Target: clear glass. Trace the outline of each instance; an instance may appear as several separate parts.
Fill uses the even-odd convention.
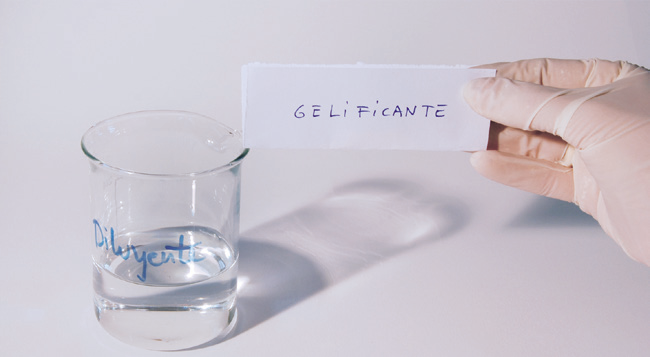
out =
[[[105,120],[90,128],[84,135],[81,143],[83,151],[90,160],[91,222],[94,299],[96,316],[103,328],[115,337],[129,344],[153,350],[178,350],[215,342],[227,336],[236,322],[236,285],[237,281],[240,185],[240,165],[247,153],[238,132],[208,117],[194,113],[175,111],[145,111],[127,114]]]

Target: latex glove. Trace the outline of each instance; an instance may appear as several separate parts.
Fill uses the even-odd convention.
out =
[[[598,60],[571,60],[538,59],[482,66],[497,69],[496,78],[482,78],[469,82],[464,91],[465,99],[476,112],[500,125],[492,123],[490,143],[487,151],[472,153],[471,162],[478,172],[493,180],[531,192],[576,203],[581,209],[595,218],[606,232],[635,260],[650,266],[650,72],[644,68],[627,63]]]

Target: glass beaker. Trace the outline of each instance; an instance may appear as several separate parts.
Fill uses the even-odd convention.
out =
[[[172,350],[185,349],[224,338],[232,329],[236,320],[236,294],[238,259],[240,180],[240,164],[248,152],[242,145],[241,134],[208,117],[194,113],[177,111],[144,111],[122,115],[102,121],[89,129],[84,135],[81,143],[83,151],[90,161],[91,212],[94,301],[97,319],[107,332],[126,343],[153,350]]]

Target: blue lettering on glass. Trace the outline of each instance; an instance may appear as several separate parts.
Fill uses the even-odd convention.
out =
[[[178,245],[164,245],[165,251],[157,252],[147,252],[143,250],[139,253],[136,246],[127,244],[125,248],[115,245],[115,233],[113,228],[110,229],[110,235],[108,229],[101,226],[98,221],[93,219],[95,242],[96,247],[111,251],[114,255],[126,260],[132,257],[137,262],[142,264],[142,268],[141,273],[136,276],[142,282],[146,282],[148,266],[157,267],[167,263],[175,264],[177,261],[182,264],[188,264],[201,261],[206,257],[196,258],[196,250],[201,243],[200,241],[189,245],[184,245],[184,235],[180,235],[178,241]],[[187,258],[183,257],[185,252],[187,252]]]

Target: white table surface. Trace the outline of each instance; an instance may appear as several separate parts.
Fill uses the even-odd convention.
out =
[[[95,122],[111,116],[143,109],[176,109],[200,112],[240,129],[240,66],[248,62],[325,63],[475,64],[540,57],[622,59],[648,67],[650,63],[650,3],[629,1],[313,1],[164,1],[0,0],[0,296],[0,356],[150,356],[163,354],[130,347],[108,336],[94,319],[91,300],[90,225],[86,161],[79,147],[80,136]],[[222,343],[175,354],[203,356],[650,356],[650,268],[631,261],[602,231],[596,222],[573,205],[535,196],[490,182],[472,171],[467,153],[252,150],[244,165],[242,182],[240,323],[236,335]]]

